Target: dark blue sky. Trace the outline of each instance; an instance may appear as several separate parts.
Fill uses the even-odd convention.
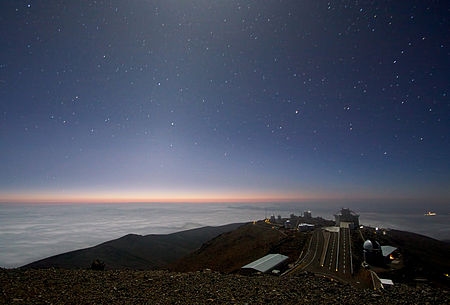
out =
[[[2,201],[42,198],[126,198],[147,200],[209,198],[300,199],[311,198],[416,198],[445,202],[450,199],[450,4],[445,1],[131,1],[1,1],[0,9],[0,193]]]

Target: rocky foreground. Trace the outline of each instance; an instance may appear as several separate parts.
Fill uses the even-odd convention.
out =
[[[0,304],[7,304],[297,304],[432,304],[450,304],[450,293],[444,290],[427,287],[415,288],[400,285],[382,291],[364,290],[309,274],[305,274],[283,277],[264,275],[253,276],[227,275],[209,271],[185,273],[172,273],[164,271],[114,271],[68,270],[57,269],[35,270],[0,269]]]

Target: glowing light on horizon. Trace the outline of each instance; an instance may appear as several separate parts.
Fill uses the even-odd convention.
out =
[[[378,194],[358,193],[343,196],[342,194],[329,192],[284,192],[271,190],[261,191],[252,190],[254,191],[221,190],[218,189],[214,190],[155,190],[151,191],[135,190],[126,190],[122,191],[112,190],[87,190],[53,191],[31,190],[0,193],[0,203],[72,203],[88,204],[89,203],[217,203],[237,203],[280,202],[331,201],[338,201],[345,202],[357,200],[361,201],[368,200],[400,200],[406,202],[413,199],[407,196],[399,196],[395,197],[389,196],[384,197]]]
[[[122,192],[112,191],[80,191],[62,192],[28,191],[26,192],[20,192],[4,194],[0,196],[0,202],[7,203],[23,202],[24,203],[125,203],[130,202],[142,203],[185,202],[193,203],[220,202],[279,202],[302,201],[310,199],[318,199],[311,194],[268,192],[262,192],[212,191],[155,191],[151,192],[137,191],[126,191]]]

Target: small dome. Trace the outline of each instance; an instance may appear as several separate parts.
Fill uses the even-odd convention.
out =
[[[363,249],[367,251],[380,250],[381,248],[380,244],[376,241],[366,240],[363,245]]]
[[[373,245],[371,241],[370,240],[366,240],[363,245],[363,249],[368,251],[372,251],[373,249]]]

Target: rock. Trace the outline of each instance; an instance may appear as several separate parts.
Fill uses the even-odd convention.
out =
[[[105,268],[105,264],[104,262],[99,260],[100,259],[96,259],[92,262],[91,266],[91,270],[96,270],[103,271]]]

